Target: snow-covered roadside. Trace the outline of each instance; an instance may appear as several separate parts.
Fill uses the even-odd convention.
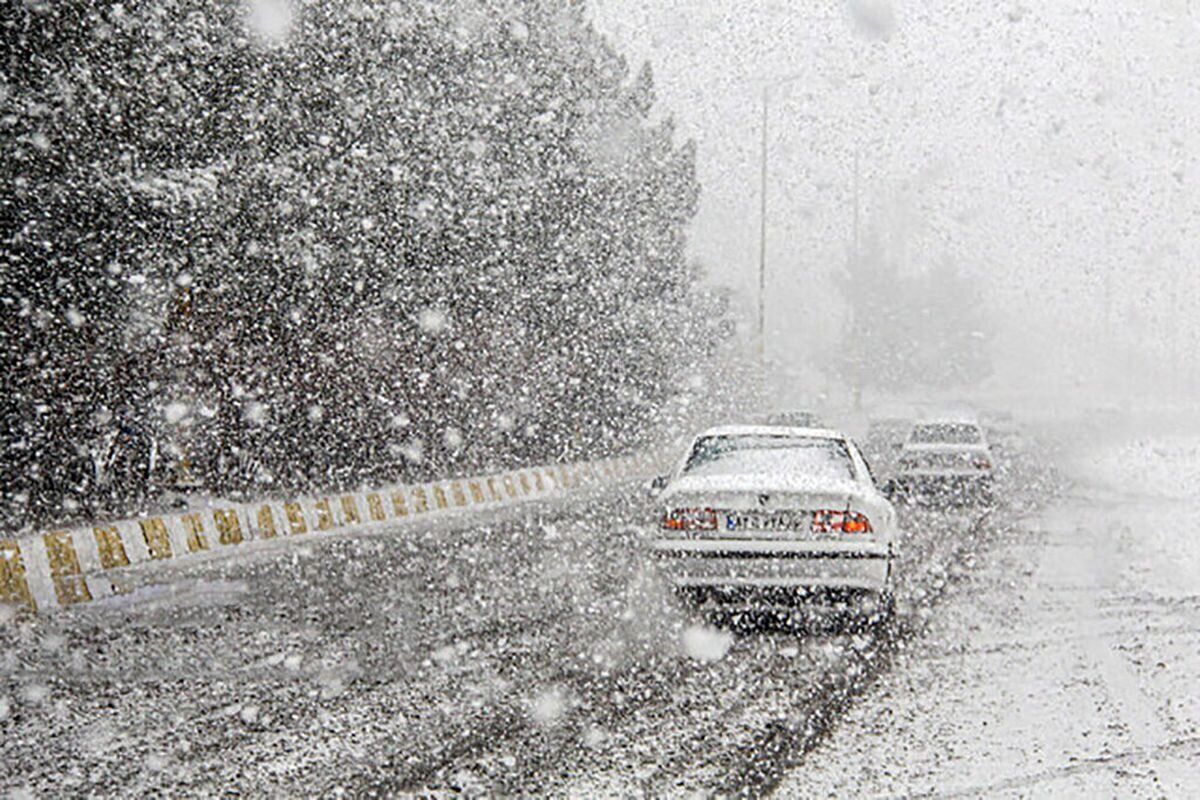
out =
[[[9,785],[39,796],[97,794],[106,796],[205,795],[237,783],[246,793],[269,796],[358,794],[356,784],[384,775],[401,787],[435,781],[446,762],[543,728],[577,701],[562,688],[571,680],[673,650],[675,628],[637,606],[636,565],[621,528],[642,513],[640,493],[597,489],[555,502],[532,502],[466,525],[423,528],[418,535],[390,535],[388,530],[312,538],[300,546],[259,552],[252,558],[181,562],[147,576],[145,602],[136,606],[80,605],[56,615],[30,615],[0,627],[0,757]]]
[[[928,636],[853,710],[829,741],[812,753],[781,787],[780,796],[1080,796],[1190,797],[1200,792],[1200,651],[1200,474],[1197,468],[1198,438],[1155,436],[1112,442],[1076,451],[1064,466],[1076,480],[1075,490],[1010,536],[959,589],[932,625]]]

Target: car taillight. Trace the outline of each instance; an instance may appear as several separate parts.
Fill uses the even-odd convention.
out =
[[[812,532],[817,533],[872,533],[873,529],[868,518],[864,515],[857,512],[824,510],[813,511],[812,524]]]
[[[710,508],[681,508],[668,510],[664,515],[662,521],[662,527],[667,530],[696,531],[715,530],[717,526],[717,519],[715,511]]]

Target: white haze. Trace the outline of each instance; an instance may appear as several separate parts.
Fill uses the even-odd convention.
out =
[[[717,281],[737,287],[746,316],[753,320],[758,276],[760,91],[765,78],[803,76],[772,90],[768,229],[767,356],[805,375],[820,353],[836,346],[846,315],[829,277],[845,263],[853,226],[853,151],[860,154],[862,231],[878,230],[886,255],[903,270],[919,272],[948,261],[982,280],[985,313],[995,317],[993,392],[1078,390],[1080,396],[1194,391],[1200,322],[1190,311],[1200,299],[1197,259],[1197,109],[1200,105],[1200,28],[1184,0],[1148,2],[851,2],[744,2],[740,0],[592,0],[595,23],[637,61],[653,60],[661,109],[675,117],[682,136],[696,139],[702,194],[691,247]],[[895,25],[883,38],[880,19]]]

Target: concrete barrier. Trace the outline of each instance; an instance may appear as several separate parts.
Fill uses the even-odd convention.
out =
[[[33,611],[46,611],[88,602],[123,591],[111,578],[122,571],[157,562],[173,562],[206,553],[236,548],[255,540],[298,538],[479,509],[495,508],[568,493],[591,486],[645,477],[656,459],[646,453],[585,463],[545,465],[496,474],[440,480],[422,484],[389,486],[366,491],[223,505],[176,514],[106,522],[91,526],[57,530],[0,541],[0,602],[15,603]]]

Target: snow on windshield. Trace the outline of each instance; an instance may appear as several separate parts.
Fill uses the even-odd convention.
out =
[[[844,442],[832,439],[785,436],[747,435],[704,436],[696,442],[681,474],[697,476],[715,476],[745,474],[760,475],[782,475],[837,480],[855,477],[852,462]]]
[[[978,426],[970,424],[950,423],[921,424],[914,427],[910,436],[910,441],[915,444],[979,444],[982,440],[982,436]]]

